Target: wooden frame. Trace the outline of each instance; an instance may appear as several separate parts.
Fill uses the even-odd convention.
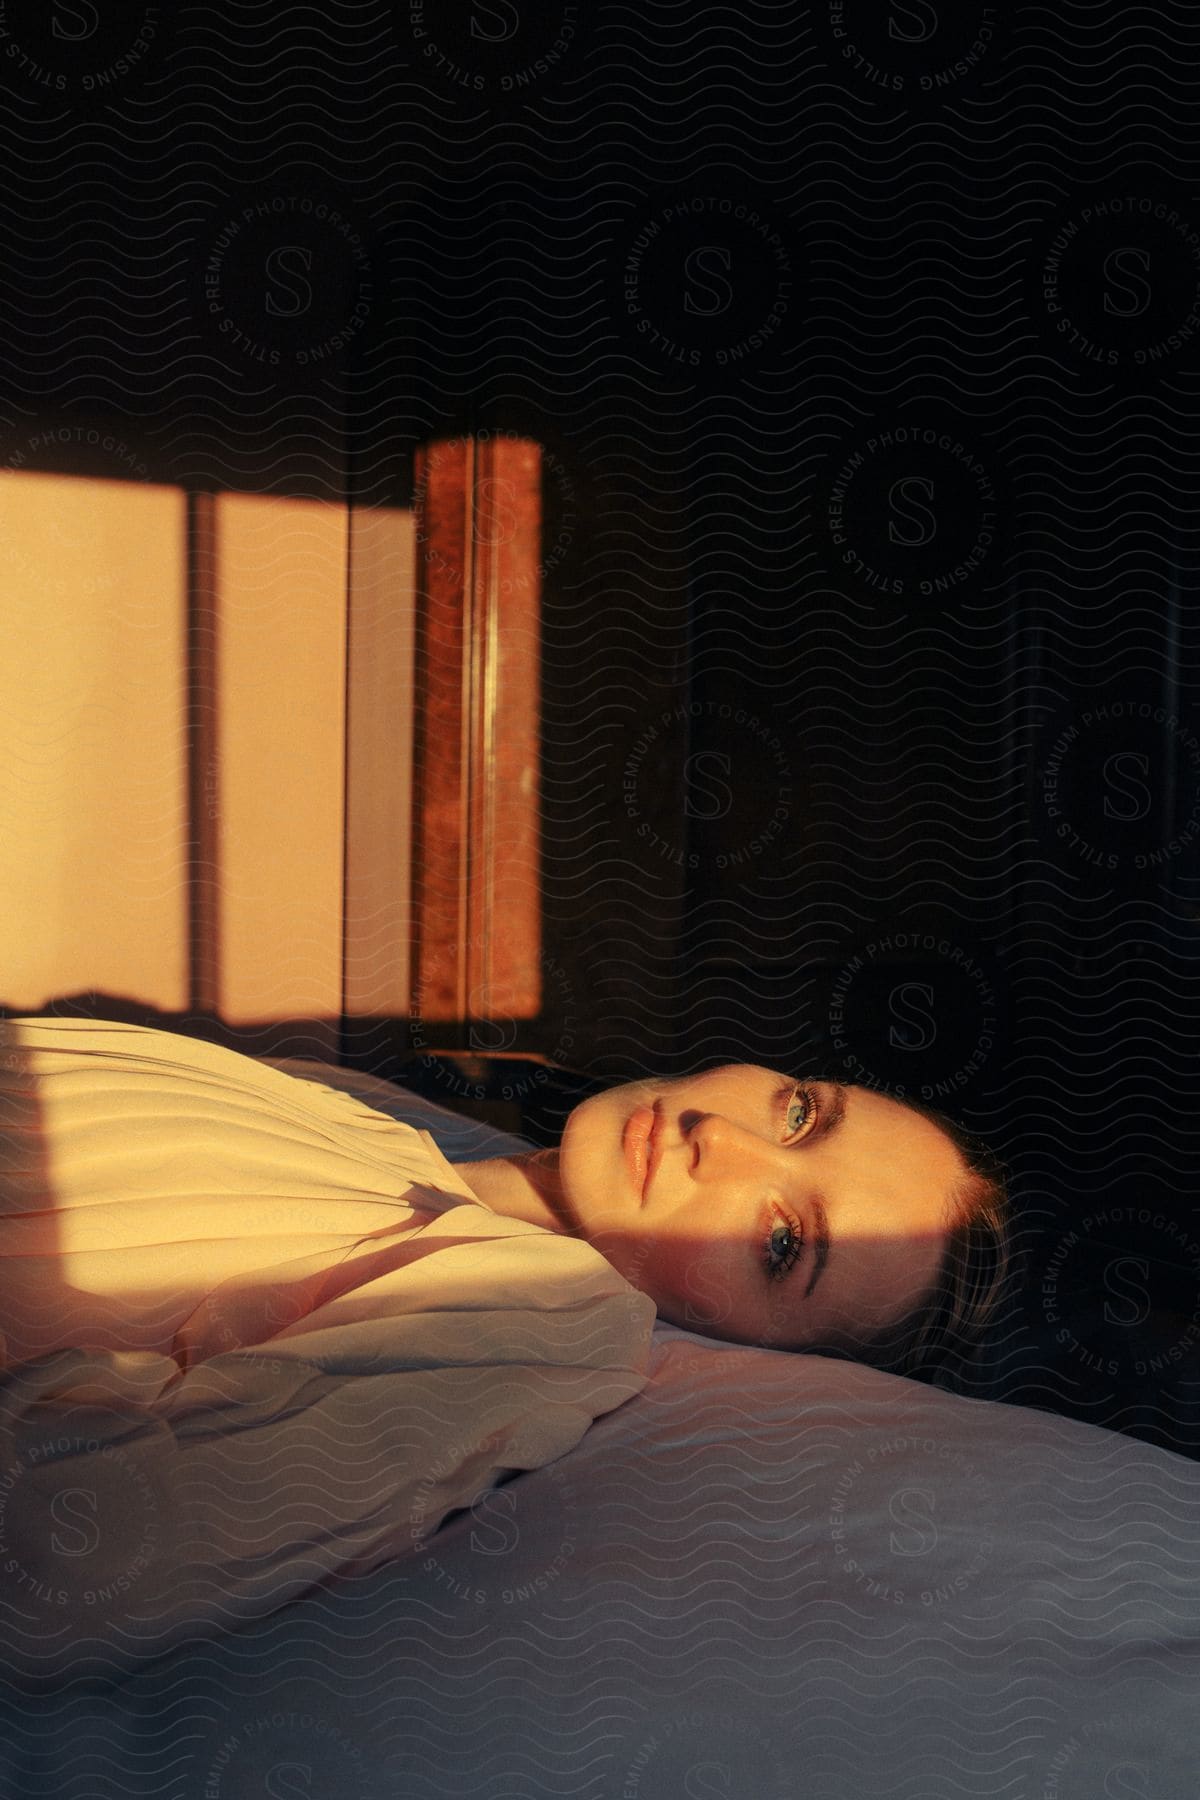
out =
[[[364,507],[279,493],[200,493],[72,471],[12,471],[0,485],[0,581],[7,620],[15,754],[27,777],[0,795],[0,884],[10,930],[2,1007],[11,1012],[65,1011],[175,1025],[258,1054],[341,1057],[409,1050],[414,1017],[439,1048],[455,1049],[474,1018],[533,1019],[541,1008],[538,751],[541,453],[534,442],[507,435],[432,442],[417,454],[413,506]],[[53,596],[52,633],[29,610],[33,592]]]
[[[537,793],[538,785],[540,450],[526,440],[463,438],[421,450],[417,465],[420,622],[416,663],[418,708],[414,771],[414,988],[425,1023],[462,1023],[474,1017],[528,1019],[541,1007]]]

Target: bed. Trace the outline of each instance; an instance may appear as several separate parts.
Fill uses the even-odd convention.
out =
[[[1200,1624],[1200,1469],[1190,1461],[1127,1436],[1040,1412],[969,1399],[855,1365],[718,1343],[658,1324],[646,1389],[596,1422],[570,1455],[485,1491],[419,1549],[364,1577],[330,1582],[246,1629],[174,1652],[110,1685],[91,1683],[4,1699],[5,1792],[15,1794],[358,1795],[631,1796],[1011,1796],[1016,1800],[1137,1794],[1194,1796],[1200,1737],[1196,1703]],[[303,1058],[273,1062],[431,1130],[451,1160],[501,1152],[522,1142],[370,1077]]]

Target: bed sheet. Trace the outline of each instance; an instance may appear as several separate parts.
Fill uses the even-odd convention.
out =
[[[1131,1438],[1046,1414],[953,1396],[852,1364],[711,1344],[664,1327],[646,1390],[595,1424],[568,1457],[497,1487],[452,1518],[420,1555],[326,1589],[231,1637],[179,1651],[104,1695],[79,1690],[6,1717],[7,1793],[86,1795],[116,1787],[126,1796],[261,1794],[562,1796],[617,1800],[744,1794],[853,1800],[904,1794],[1078,1800],[1119,1793],[1193,1800],[1200,1750],[1195,1681],[1200,1649],[1200,1471],[1192,1462]]]

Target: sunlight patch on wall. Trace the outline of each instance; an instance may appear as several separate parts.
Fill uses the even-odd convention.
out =
[[[4,921],[3,1001],[15,1009],[37,1011],[57,996],[93,989],[173,1011],[187,1006],[188,962],[185,495],[174,487],[0,470],[0,615],[3,619],[5,724],[0,739],[0,900]]]

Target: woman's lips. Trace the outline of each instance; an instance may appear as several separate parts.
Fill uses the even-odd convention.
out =
[[[639,1200],[643,1199],[650,1162],[650,1137],[658,1118],[652,1107],[642,1106],[635,1109],[627,1121],[623,1135],[623,1144],[626,1162]]]

